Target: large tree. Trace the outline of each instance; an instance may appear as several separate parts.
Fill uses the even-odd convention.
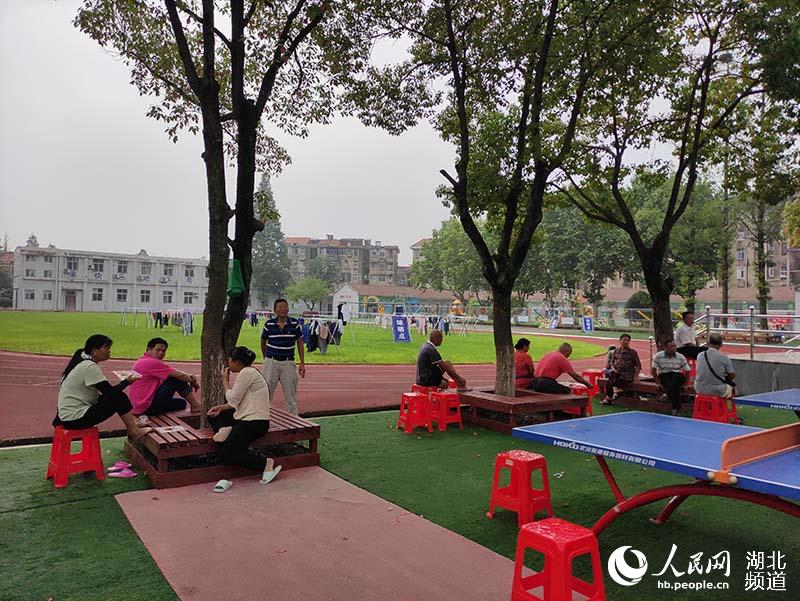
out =
[[[307,274],[309,278],[315,278],[323,281],[329,284],[334,284],[338,282],[340,278],[339,265],[338,261],[324,255],[318,255],[308,263]]]
[[[334,97],[339,69],[350,70],[368,48],[367,40],[355,26],[353,2],[322,0],[294,0],[290,2],[262,2],[258,0],[141,0],[133,3],[116,0],[85,0],[74,24],[102,46],[112,49],[131,70],[131,81],[141,94],[158,97],[158,103],[150,108],[148,115],[165,123],[168,135],[175,139],[181,130],[202,134],[209,217],[209,290],[204,312],[204,326],[201,340],[203,404],[207,407],[223,398],[219,372],[227,351],[235,345],[249,299],[252,270],[252,240],[264,224],[253,214],[256,167],[274,173],[288,157],[272,135],[268,135],[265,124],[304,137],[309,123],[327,120],[335,109]],[[230,254],[241,266],[244,293],[226,301],[227,262]],[[226,188],[226,156],[235,166],[235,199],[231,207]],[[228,238],[230,220],[234,219],[234,237]]]
[[[257,218],[265,224],[264,229],[256,234],[253,239],[252,260],[253,273],[252,271],[251,289],[263,302],[270,296],[280,295],[291,281],[290,264],[287,247],[268,174],[264,173],[262,177],[255,196],[255,209]]]
[[[289,299],[295,301],[301,301],[307,306],[309,310],[313,310],[317,303],[321,305],[323,300],[329,293],[329,284],[319,279],[310,277],[291,284],[286,290],[286,294]]]
[[[495,391],[513,395],[513,349],[510,320],[512,292],[542,214],[542,205],[551,177],[573,152],[573,142],[582,117],[597,91],[606,87],[605,71],[652,37],[642,32],[659,29],[659,15],[668,3],[660,1],[610,0],[600,3],[581,0],[574,2],[527,0],[499,3],[495,1],[418,0],[398,3],[396,12],[385,7],[379,18],[387,25],[389,36],[411,40],[410,58],[401,64],[373,70],[369,79],[355,81],[353,98],[360,101],[362,119],[398,132],[423,116],[430,116],[444,138],[456,147],[455,171],[442,169],[456,214],[482,262],[482,272],[492,290],[496,360]],[[501,224],[495,245],[481,234],[476,220],[484,216]]]
[[[475,296],[479,301],[482,290],[487,286],[482,274],[481,263],[470,240],[458,220],[451,219],[442,223],[441,227],[433,231],[431,240],[425,243],[420,250],[419,257],[414,263],[412,269],[412,277],[414,286],[421,288],[429,287],[435,290],[452,292],[462,303],[466,303],[471,296]],[[480,222],[477,226],[482,229]]]
[[[640,261],[647,288],[653,300],[655,337],[659,347],[673,334],[669,298],[675,284],[665,267],[672,232],[689,207],[702,166],[735,110],[748,98],[762,96],[769,88],[773,71],[770,61],[774,56],[769,41],[781,35],[785,21],[797,18],[793,0],[752,3],[723,0],[699,0],[688,3],[676,3],[671,34],[654,41],[607,70],[606,85],[588,119],[579,141],[582,152],[572,155],[580,159],[566,166],[563,189],[588,217],[614,225],[628,233]],[[652,238],[645,235],[633,209],[635,200],[624,186],[632,175],[643,168],[659,172],[670,180],[670,192],[659,220],[661,226]],[[640,157],[652,156],[651,148],[658,140],[673,148],[673,158],[669,163]]]

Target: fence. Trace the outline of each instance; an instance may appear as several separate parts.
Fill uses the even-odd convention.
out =
[[[776,313],[758,314],[752,305],[747,312],[719,313],[712,313],[710,307],[706,305],[704,314],[695,320],[695,324],[699,329],[698,338],[707,342],[710,333],[720,333],[726,343],[737,344],[748,344],[750,351],[750,359],[754,354],[754,348],[783,348],[788,353],[800,350],[800,316],[786,313]]]

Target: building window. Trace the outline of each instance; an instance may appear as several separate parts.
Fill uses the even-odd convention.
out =
[[[44,278],[52,278],[53,276],[53,271],[51,270],[44,270],[43,275]]]
[[[163,304],[171,304],[172,302],[173,295],[172,291],[163,291],[162,300],[163,300]]]
[[[745,251],[743,247],[738,247],[737,250],[737,260],[742,261],[745,259]]]
[[[781,245],[781,253],[782,255],[786,255],[788,251],[788,245],[786,242],[782,242]]]
[[[92,291],[92,300],[95,301],[102,301],[103,299],[103,289],[101,288],[93,288]]]
[[[53,299],[53,291],[51,290],[47,290],[43,291],[43,300],[48,301],[52,301]]]
[[[770,278],[774,278],[775,272],[774,267],[768,267],[768,277]]]
[[[127,302],[127,298],[128,290],[126,289],[119,289],[118,287],[117,292],[117,302],[123,302],[121,303]]]
[[[147,275],[147,276],[151,275],[152,269],[152,263],[142,263],[141,266],[141,275]]]
[[[205,278],[208,279],[209,277],[209,268],[207,267],[205,267]]]
[[[25,300],[35,300],[35,291],[31,289],[26,289],[24,292],[24,296]]]
[[[737,276],[736,274],[737,279],[744,280],[745,276],[745,272],[744,268],[740,267],[738,268],[737,269]]]
[[[127,274],[128,272],[128,262],[126,261],[118,261],[117,266],[117,273],[120,274]]]
[[[140,290],[140,302],[145,303],[149,303],[150,301],[150,290],[148,289],[144,289]]]
[[[193,278],[194,276],[194,266],[190,265],[186,265],[185,268],[185,277],[188,278]]]
[[[66,269],[70,271],[77,271],[78,267],[78,258],[76,257],[67,257],[66,260]]]
[[[48,256],[44,256],[44,262],[47,263],[53,263],[54,259],[55,258],[51,255],[46,255]]]
[[[385,282],[386,279],[385,276],[381,275],[379,276],[378,277],[378,281],[381,282]]]
[[[25,257],[26,262],[31,262],[35,261],[36,257],[35,255],[26,254]]]
[[[189,305],[193,303],[193,293],[191,292],[185,292],[184,295],[184,303],[185,305]]]
[[[163,270],[163,274],[165,277],[169,277],[173,276],[174,266],[174,264],[164,264]]]
[[[92,261],[91,270],[95,271],[96,272],[103,272],[104,270],[104,260],[95,258]]]
[[[35,270],[33,269],[25,269],[25,277],[35,277]]]
[[[780,267],[780,278],[782,279],[786,279],[787,277],[787,267],[784,265]]]

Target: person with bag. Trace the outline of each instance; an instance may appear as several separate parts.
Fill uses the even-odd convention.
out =
[[[726,398],[732,398],[735,393],[735,376],[731,360],[719,350],[723,343],[722,334],[714,333],[709,336],[709,348],[698,356],[696,364],[697,370],[694,385],[695,393]]]

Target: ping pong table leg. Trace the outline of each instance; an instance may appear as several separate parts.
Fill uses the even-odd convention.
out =
[[[595,457],[614,495],[617,502],[619,503],[623,502],[626,498],[623,494],[603,456],[597,455]]]
[[[676,509],[689,497],[686,495],[679,495],[672,497],[657,516],[650,519],[651,522],[660,525],[665,523]]]

